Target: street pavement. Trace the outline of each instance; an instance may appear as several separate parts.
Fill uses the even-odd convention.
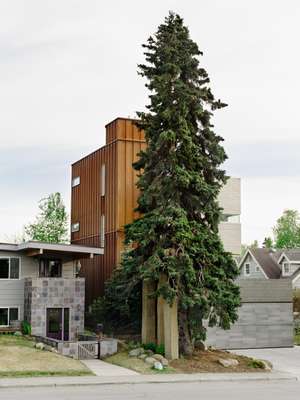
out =
[[[137,400],[141,399],[146,400],[197,400],[201,399],[210,400],[248,400],[259,399],[268,400],[298,400],[300,395],[300,381],[277,381],[257,382],[206,382],[196,383],[192,382],[188,383],[132,384],[74,387],[67,387],[21,388],[0,389],[0,399],[7,400],[83,400]]]
[[[277,348],[261,349],[257,349],[237,350],[232,352],[254,358],[267,360],[271,362],[273,366],[274,370],[288,373],[292,374],[300,379],[300,346],[296,346],[292,348]],[[300,393],[299,396],[300,399]]]

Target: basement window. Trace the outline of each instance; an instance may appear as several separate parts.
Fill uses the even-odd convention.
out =
[[[5,307],[7,308],[0,307],[0,327],[6,327],[10,326],[11,322],[11,321],[15,321],[19,319],[19,309],[16,307]]]

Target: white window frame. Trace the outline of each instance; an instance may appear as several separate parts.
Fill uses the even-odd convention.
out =
[[[105,244],[105,215],[103,214],[101,215],[100,224],[100,247],[103,248],[104,248]]]
[[[290,263],[286,261],[282,263],[282,274],[283,276],[287,276],[290,275],[291,271],[290,267]],[[288,267],[288,271],[285,270],[286,265]]]
[[[18,311],[18,320],[20,320],[20,306],[3,306],[5,307],[0,306],[0,309],[7,309],[8,311],[8,325],[0,325],[1,328],[8,327],[10,326],[10,309],[17,309]]]
[[[105,196],[105,191],[106,187],[105,182],[105,177],[106,173],[105,164],[102,164],[101,167],[101,196]]]
[[[72,188],[76,187],[76,186],[80,185],[80,176],[74,176],[76,177],[72,178]]]
[[[250,268],[250,264],[248,261],[246,264],[245,262],[244,269],[244,275],[246,276],[250,276],[251,274]],[[249,274],[247,271],[247,267],[249,267]]]
[[[75,233],[80,231],[80,222],[74,222],[76,223],[72,223],[71,226],[71,233]],[[78,229],[74,227],[76,226],[78,225]]]
[[[17,281],[21,279],[21,258],[16,256],[1,256],[0,259],[4,259],[9,260],[9,265],[8,278],[0,278],[0,281],[9,281],[7,280]],[[20,260],[19,261],[19,278],[10,278],[11,274],[11,260],[12,258]]]

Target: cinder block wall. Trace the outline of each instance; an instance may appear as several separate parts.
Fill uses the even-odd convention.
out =
[[[275,280],[252,280],[239,281],[241,291],[242,305],[239,311],[239,319],[229,330],[225,331],[218,327],[208,328],[206,345],[222,349],[235,349],[256,348],[279,347],[289,347],[293,346],[293,321],[292,298],[292,286],[291,281],[287,279]]]

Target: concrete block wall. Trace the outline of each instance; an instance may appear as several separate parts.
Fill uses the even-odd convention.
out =
[[[206,344],[220,349],[266,348],[269,347],[293,347],[293,324],[292,291],[291,282],[288,280],[257,280],[239,281],[241,292],[242,304],[239,310],[239,317],[237,322],[233,325],[230,330],[225,331],[218,327],[207,328],[207,337]]]

